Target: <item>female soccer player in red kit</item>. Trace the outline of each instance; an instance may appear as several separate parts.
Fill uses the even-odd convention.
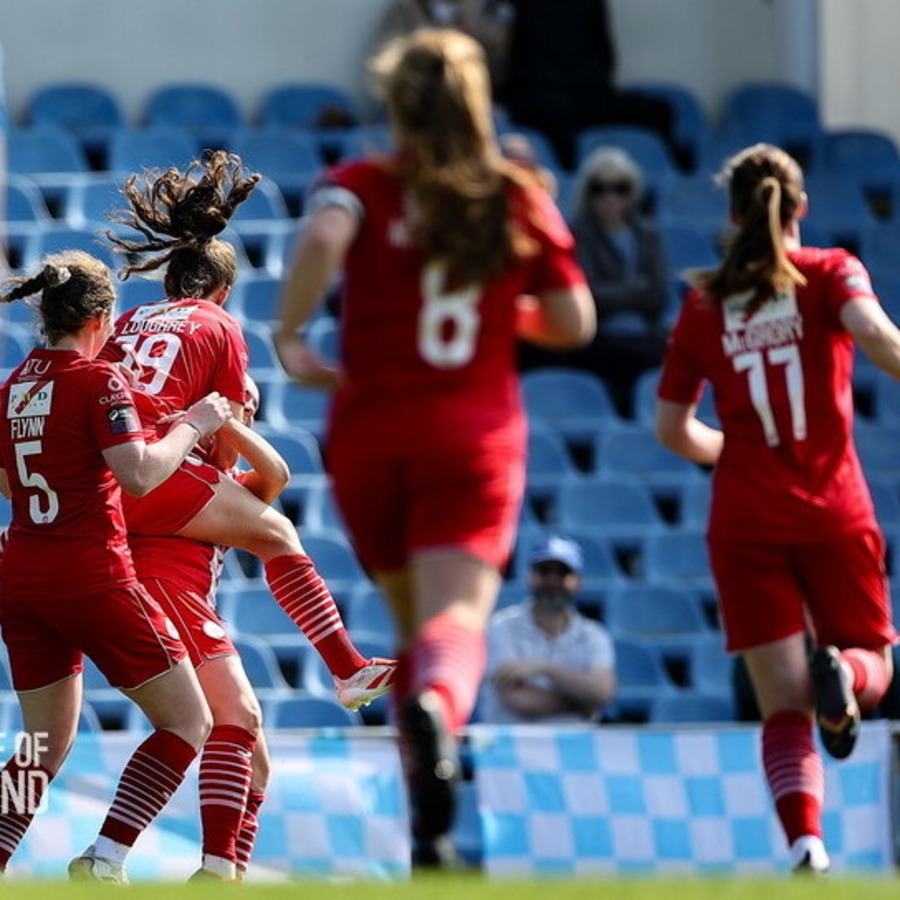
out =
[[[223,308],[238,272],[234,246],[217,237],[261,177],[246,172],[239,157],[215,150],[184,170],[150,171],[127,179],[122,192],[129,206],[113,218],[141,234],[135,240],[107,233],[118,249],[141,255],[141,262],[125,266],[124,275],[164,268],[166,299],[124,313],[117,322],[114,337],[101,356],[124,363],[140,391],[135,394],[145,422],[154,422],[162,415],[183,409],[205,390],[215,389],[230,400],[236,419],[242,412],[248,353],[239,323]],[[173,535],[246,550],[262,560],[266,581],[275,599],[320,653],[332,674],[340,701],[354,709],[391,690],[395,667],[393,660],[364,659],[350,640],[333,597],[305,552],[291,521],[234,480],[221,475],[236,463],[236,448],[223,441],[209,449],[203,460],[214,465],[186,464],[160,488],[144,498],[126,498],[125,513],[130,534]]]
[[[34,349],[0,389],[0,491],[12,498],[12,517],[0,557],[0,615],[14,683],[21,704],[25,731],[44,744],[44,753],[24,767],[16,755],[4,765],[0,801],[0,866],[3,870],[28,828],[44,788],[63,762],[74,740],[81,706],[83,654],[89,655],[108,680],[140,705],[155,729],[126,764],[112,805],[95,843],[69,865],[71,877],[125,883],[124,859],[132,845],[177,788],[210,730],[210,713],[176,629],[137,581],[126,538],[121,489],[144,495],[164,481],[202,438],[221,426],[232,415],[226,398],[213,394],[192,406],[158,442],[146,444],[130,391],[114,365],[94,359],[112,330],[115,295],[107,266],[84,252],[68,251],[47,258],[38,276],[15,280],[3,303],[40,293],[40,315],[47,346]],[[23,806],[12,794],[30,774],[29,802]]]
[[[398,150],[389,157],[336,167],[310,199],[312,213],[301,235],[286,288],[276,346],[287,371],[302,382],[337,387],[329,424],[327,457],[341,511],[361,560],[388,596],[400,626],[401,643],[395,699],[413,814],[414,863],[440,866],[450,861],[457,760],[454,738],[471,713],[486,659],[484,633],[514,536],[523,492],[526,430],[514,362],[517,335],[560,346],[583,344],[594,332],[593,303],[573,254],[573,239],[551,200],[534,176],[502,157],[493,132],[488,80],[482,51],[474,40],[451,30],[422,29],[389,44],[373,63],[382,83]],[[340,268],[344,270],[340,373],[314,354],[298,334]]]
[[[892,678],[891,645],[895,639],[884,567],[884,543],[853,441],[851,380],[854,342],[883,370],[900,378],[900,333],[882,310],[860,261],[844,250],[801,247],[799,221],[807,210],[801,169],[788,153],[761,143],[743,151],[727,162],[721,178],[729,187],[731,218],[738,229],[733,244],[719,269],[701,274],[684,304],[670,341],[659,388],[656,428],[660,442],[686,458],[715,467],[707,543],[729,650],[744,655],[763,717],[762,750],[766,776],[797,870],[826,871],[830,861],[822,840],[823,767],[811,733],[815,716],[824,749],[839,759],[850,754],[858,731],[860,710],[877,706]],[[721,430],[705,426],[694,415],[704,381],[712,383]],[[816,647],[808,658],[807,632]]]

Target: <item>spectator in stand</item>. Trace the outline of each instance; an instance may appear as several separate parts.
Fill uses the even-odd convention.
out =
[[[476,41],[452,29],[421,29],[388,45],[375,61],[399,149],[391,157],[351,163],[331,170],[311,201],[313,210],[299,240],[285,291],[276,346],[288,374],[307,384],[338,388],[328,422],[327,453],[339,506],[361,561],[386,594],[398,621],[401,645],[395,696],[412,808],[415,864],[436,866],[452,864],[458,734],[472,712],[484,668],[485,630],[511,548],[524,489],[526,430],[515,366],[516,335],[560,346],[584,343],[594,332],[594,307],[575,257],[573,238],[552,201],[533,174],[502,157],[494,133],[484,52]],[[345,271],[341,326],[341,371],[321,359],[297,331],[314,312],[337,271]]]
[[[417,29],[427,27],[450,28],[460,30],[478,40],[485,52],[493,84],[497,85],[505,66],[506,44],[508,40],[508,28],[509,10],[508,4],[494,0],[393,0],[384,13],[377,36],[376,51],[391,39],[407,35]]]
[[[621,415],[631,416],[633,385],[642,372],[661,365],[668,335],[663,323],[669,288],[669,272],[661,236],[653,223],[641,217],[639,211],[643,182],[640,166],[624,151],[610,146],[595,149],[577,175],[575,209],[572,224],[578,258],[585,272],[597,307],[598,330],[591,344],[572,353],[555,353],[523,346],[520,359],[523,369],[543,365],[566,365],[593,372],[605,381]]]
[[[613,124],[635,125],[655,130],[671,147],[673,143],[673,113],[667,101],[617,87],[615,81],[615,46],[606,0],[507,0],[513,11],[506,72],[499,98],[514,123],[542,131],[553,144],[560,163],[567,171],[576,168],[575,140],[578,133],[589,126]]]
[[[853,441],[852,369],[855,342],[878,368],[900,379],[900,332],[881,308],[862,262],[844,250],[802,247],[799,223],[808,208],[802,172],[796,161],[778,147],[757,143],[728,160],[720,176],[729,189],[730,216],[738,231],[720,268],[700,274],[684,302],[669,345],[659,387],[656,428],[660,441],[686,459],[715,467],[708,536],[709,552],[729,651],[743,654],[762,716],[762,761],[795,870],[823,873],[830,863],[822,838],[823,765],[812,736],[815,719],[824,750],[839,760],[852,753],[862,711],[876,707],[892,678],[892,645],[896,639],[885,572],[885,543]],[[705,380],[712,384],[721,430],[707,426],[694,416]],[[808,628],[815,650],[807,652]]]
[[[577,542],[554,535],[535,548],[530,558],[530,594],[526,601],[503,609],[494,614],[489,624],[486,677],[481,691],[480,720],[490,723],[564,723],[598,721],[605,707],[613,700],[616,686],[614,647],[609,634],[603,626],[580,613],[573,604],[581,583],[583,563],[581,550]]]
[[[13,681],[32,748],[43,745],[45,752],[7,760],[0,779],[0,870],[5,867],[31,822],[44,790],[65,759],[74,741],[81,709],[83,657],[87,653],[107,679],[141,707],[156,730],[136,749],[123,771],[113,803],[94,843],[68,866],[72,879],[128,883],[123,864],[132,845],[173,794],[210,731],[210,713],[175,627],[138,582],[127,542],[121,501],[123,489],[141,495],[161,484],[199,443],[231,417],[227,399],[213,393],[191,406],[156,443],[145,443],[131,393],[115,367],[95,358],[112,330],[115,292],[106,265],[80,250],[47,256],[37,276],[13,279],[1,303],[40,294],[39,311],[47,346],[33,349],[0,390],[0,492],[12,499],[12,518],[0,557],[0,610]]]

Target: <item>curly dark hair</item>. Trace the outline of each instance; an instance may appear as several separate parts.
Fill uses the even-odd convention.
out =
[[[109,214],[110,221],[127,226],[144,236],[144,240],[125,238],[107,229],[106,237],[116,250],[131,254],[150,254],[146,259],[122,267],[119,277],[125,280],[133,273],[154,270],[166,266],[165,291],[169,297],[204,297],[219,288],[233,284],[237,273],[237,257],[232,245],[216,238],[225,228],[238,207],[251,194],[262,175],[247,172],[240,157],[222,150],[206,152],[201,160],[193,160],[183,172],[174,167],[164,170],[152,169],[130,176],[121,189],[129,208]]]

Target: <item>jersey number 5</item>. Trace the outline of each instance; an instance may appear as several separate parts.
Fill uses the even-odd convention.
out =
[[[736,372],[748,372],[750,399],[760,420],[768,446],[778,446],[781,440],[775,422],[768,391],[766,365],[783,367],[791,415],[792,436],[795,441],[805,440],[807,433],[807,420],[805,408],[804,381],[799,349],[796,343],[770,348],[764,353],[760,351],[747,352],[736,355],[732,361]]]
[[[41,441],[26,441],[14,444],[17,474],[22,485],[27,488],[33,488],[36,492],[29,495],[29,514],[34,524],[46,524],[54,521],[59,512],[59,506],[58,495],[49,485],[45,477],[39,473],[27,471],[26,456],[39,455],[42,451]],[[41,502],[41,494],[46,498],[46,507],[42,509]]]

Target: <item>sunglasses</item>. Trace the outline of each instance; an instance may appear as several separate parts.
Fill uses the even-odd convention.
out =
[[[571,568],[560,562],[547,561],[537,563],[532,566],[532,570],[537,574],[542,575],[555,575],[560,577],[564,577],[574,572]]]
[[[632,191],[632,187],[630,183],[626,182],[608,182],[597,181],[589,183],[588,192],[592,197],[614,194],[623,197],[630,195]]]

